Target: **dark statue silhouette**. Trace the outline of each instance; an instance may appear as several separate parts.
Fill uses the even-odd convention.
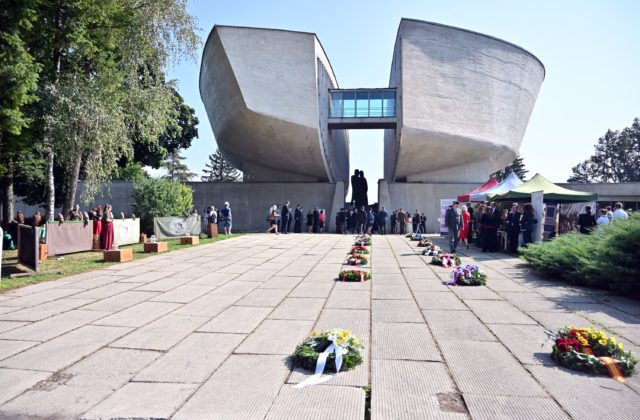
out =
[[[364,176],[364,172],[356,169],[351,177],[352,199],[352,203],[357,207],[368,206],[368,186],[366,178]]]

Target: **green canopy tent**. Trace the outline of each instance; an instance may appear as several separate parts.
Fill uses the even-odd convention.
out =
[[[597,193],[580,192],[564,188],[554,184],[538,173],[532,179],[515,188],[503,194],[490,195],[488,199],[497,201],[504,200],[519,201],[530,200],[532,192],[543,191],[545,201],[561,203],[576,202],[590,202],[597,201]]]

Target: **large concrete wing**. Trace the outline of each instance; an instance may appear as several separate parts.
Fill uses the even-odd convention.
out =
[[[220,150],[236,166],[247,174],[249,180],[257,182],[310,182],[348,180],[349,162],[348,137],[345,130],[327,130],[328,90],[339,87],[325,53],[315,34],[280,30],[222,26],[216,25],[210,34],[204,49],[200,74],[200,93]]]
[[[439,24],[408,19],[402,19],[398,30],[391,70],[389,86],[397,88],[398,102],[398,130],[385,130],[385,176],[386,180],[415,182],[476,182],[511,162],[519,149],[545,73],[543,65],[535,56],[518,46],[483,34]]]

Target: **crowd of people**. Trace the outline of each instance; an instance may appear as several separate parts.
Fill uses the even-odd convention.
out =
[[[618,219],[623,220],[627,220],[629,217],[628,213],[624,210],[621,202],[617,202],[612,210],[611,206],[607,206],[600,209],[598,213],[598,217],[592,214],[592,206],[585,206],[585,212],[579,215],[577,224],[579,229],[579,232],[585,234],[590,234],[594,228],[600,225],[607,225],[613,223]]]

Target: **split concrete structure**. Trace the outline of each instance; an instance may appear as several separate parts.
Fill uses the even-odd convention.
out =
[[[511,162],[519,150],[545,71],[541,62],[529,52],[508,42],[479,33],[440,24],[403,18],[398,29],[388,88],[341,90],[328,58],[315,34],[272,29],[214,26],[204,49],[200,77],[201,95],[220,149],[240,169],[256,182],[324,182],[347,181],[349,174],[347,129],[370,128],[385,128],[385,180],[392,182],[477,182]]]

